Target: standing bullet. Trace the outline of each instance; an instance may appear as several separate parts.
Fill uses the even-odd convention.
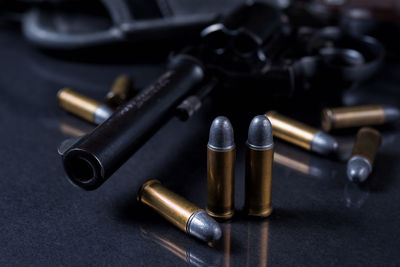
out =
[[[105,98],[105,102],[110,106],[114,108],[116,108],[126,103],[129,99],[131,91],[132,85],[132,81],[130,77],[125,75],[120,75],[120,76],[116,78],[110,90],[107,94]]]
[[[217,222],[207,215],[205,211],[178,195],[164,187],[158,180],[149,180],[144,183],[138,193],[138,201],[154,209],[166,219],[183,231],[206,242],[213,242],[219,240],[222,234],[221,229]]]
[[[328,132],[334,129],[348,128],[355,127],[377,125],[381,125],[387,123],[391,123],[400,120],[400,111],[397,107],[382,105],[365,105],[361,106],[346,107],[330,108],[326,108],[322,110],[321,117],[321,125],[324,131]]]
[[[271,202],[271,185],[274,145],[273,140],[272,127],[270,122],[267,117],[263,115],[255,116],[249,125],[248,135],[246,157],[245,191],[245,209],[248,215],[262,217],[266,217],[270,215],[272,211]]]
[[[319,130],[313,128],[300,122],[294,120],[279,114],[275,111],[271,111],[266,114],[272,125],[273,129],[273,135],[284,140],[288,142],[299,146],[303,148],[323,155],[327,155],[337,151],[338,147],[337,141],[331,136]]]
[[[352,155],[350,159],[347,164],[347,175],[350,181],[355,182],[364,182],[368,177],[372,171],[372,168],[377,150],[380,145],[381,141],[381,134],[376,130],[372,128],[367,127],[363,127],[358,131],[355,143],[353,148]]]
[[[112,115],[114,111],[105,105],[103,104],[76,92],[68,88],[64,88],[59,90],[58,95],[57,93],[58,104],[61,108],[71,113],[88,121],[96,124],[100,124],[107,119]]]
[[[234,213],[234,175],[235,153],[235,148],[233,130],[231,123],[226,117],[221,116],[214,119],[210,128],[209,140],[207,147],[207,206],[206,211],[210,216],[221,219],[228,219],[232,217]]]

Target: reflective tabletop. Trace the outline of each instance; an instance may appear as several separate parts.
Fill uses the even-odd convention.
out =
[[[400,124],[382,127],[383,142],[378,152],[372,176],[361,186],[348,182],[346,175],[346,163],[354,141],[355,131],[338,133],[341,154],[337,157],[322,157],[276,139],[272,187],[273,214],[267,219],[259,220],[246,217],[241,210],[244,202],[244,158],[248,127],[252,117],[273,108],[318,127],[320,109],[327,103],[331,105],[372,103],[399,104],[399,82],[400,64],[391,59],[386,62],[383,71],[367,83],[338,95],[339,100],[295,99],[282,104],[269,104],[270,99],[265,99],[265,105],[251,105],[251,101],[227,97],[226,93],[215,92],[206,101],[202,109],[186,122],[173,118],[99,189],[88,192],[74,186],[66,179],[57,148],[64,139],[90,132],[95,126],[64,112],[57,107],[56,94],[59,88],[69,86],[91,97],[102,100],[115,78],[122,72],[132,76],[137,87],[143,88],[164,72],[164,59],[146,61],[144,57],[127,62],[102,62],[98,57],[90,60],[69,56],[58,57],[31,47],[15,32],[3,28],[0,32],[0,135],[1,139],[0,182],[0,239],[0,265],[73,266],[123,265],[142,266],[399,266],[400,230]],[[236,213],[231,221],[221,223],[223,238],[216,244],[205,244],[186,235],[151,210],[138,204],[136,200],[137,191],[143,182],[152,178],[159,179],[165,186],[201,207],[206,207],[206,147],[210,123],[218,115],[228,116],[234,128],[237,149],[235,191]],[[247,94],[245,88],[238,94]]]

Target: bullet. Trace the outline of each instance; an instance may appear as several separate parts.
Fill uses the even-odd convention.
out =
[[[122,76],[117,77],[114,82],[110,90],[107,94],[105,98],[105,102],[110,106],[114,108],[116,108],[126,103],[129,99],[131,91],[132,85],[132,81],[130,77],[125,75],[120,75]]]
[[[274,147],[272,129],[272,125],[266,116],[262,115],[255,116],[249,125],[248,135],[246,157],[245,190],[245,209],[248,215],[262,217],[266,217],[270,215],[272,211],[271,202],[271,184],[273,160]]]
[[[400,110],[396,107],[385,105],[364,105],[362,106],[344,107],[330,108],[326,108],[322,110],[321,117],[321,125],[324,131],[328,132],[334,129],[338,129],[356,127],[366,126],[379,125],[390,123],[400,120]]]
[[[271,111],[266,114],[272,125],[273,129],[273,135],[286,141],[290,143],[294,144],[303,148],[323,155],[327,155],[337,151],[338,147],[338,142],[331,136],[327,134],[322,131],[318,130],[307,125],[284,116],[280,114],[275,111]]]
[[[59,90],[58,95],[57,93],[58,104],[61,108],[79,117],[88,121],[96,124],[100,124],[104,121],[108,119],[114,112],[112,109],[101,103],[76,92],[69,88],[64,88]]]
[[[188,234],[206,242],[213,242],[219,240],[222,234],[221,229],[217,222],[207,215],[205,211],[178,195],[164,187],[158,180],[149,180],[144,183],[138,193],[138,201],[154,209],[161,215],[180,229]]]
[[[231,123],[226,117],[220,116],[215,118],[210,128],[209,140],[207,147],[207,206],[206,211],[210,216],[221,219],[230,219],[234,213],[234,175],[235,153],[235,148],[233,130]]]
[[[351,157],[347,164],[347,175],[349,180],[357,183],[365,181],[372,172],[372,168],[377,150],[381,143],[381,134],[376,130],[372,128],[367,127],[363,127],[358,131],[355,143],[353,149]]]

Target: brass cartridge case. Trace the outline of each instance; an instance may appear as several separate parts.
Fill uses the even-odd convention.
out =
[[[165,218],[173,224],[183,231],[187,232],[187,225],[190,218],[195,212],[202,209],[188,201],[182,197],[162,186],[158,180],[150,180],[143,184],[138,194],[138,201],[139,201],[149,206],[155,210]]]
[[[105,102],[109,105],[113,107],[117,107],[125,103],[129,100],[130,95],[132,86],[132,81],[130,77],[125,75],[120,75],[122,76],[117,77],[114,82],[110,90],[107,94],[105,100]]]
[[[198,238],[206,242],[213,242],[220,239],[222,234],[221,229],[217,222],[213,219],[202,209],[164,187],[156,180],[149,180],[143,184],[137,195],[138,201],[152,208],[173,224],[183,231],[190,235]]]
[[[381,143],[381,134],[376,130],[372,128],[367,127],[363,127],[358,131],[355,143],[353,149],[351,158],[358,156],[358,157],[362,157],[368,160],[371,165],[373,165],[375,158],[376,153]]]
[[[235,148],[228,150],[216,150],[207,146],[207,206],[206,211],[210,216],[221,219],[228,219],[232,217],[234,213],[234,175],[235,153]]]
[[[58,92],[57,97],[58,101],[58,105],[63,109],[90,122],[94,122],[94,118],[96,110],[101,104],[101,103],[76,92],[69,88],[63,88]]]
[[[357,134],[356,140],[353,148],[352,155],[347,164],[347,175],[349,180],[356,183],[361,183],[365,181],[369,176],[372,172],[376,153],[379,146],[381,142],[381,134],[376,130],[368,127],[364,127],[359,130]]]
[[[245,207],[247,214],[253,216],[266,217],[270,215],[272,211],[271,202],[271,185],[272,175],[273,157],[274,151],[273,146],[268,149],[257,149],[247,146],[246,155],[246,159],[245,198]]]
[[[330,131],[336,129],[356,127],[372,125],[380,125],[385,123],[385,111],[383,106],[377,105],[366,105],[364,106],[345,107],[331,108],[326,108],[322,110],[321,117],[321,125],[324,131]]]
[[[273,131],[273,135],[286,141],[297,145],[307,150],[311,150],[311,145],[314,137],[318,130],[311,127],[302,123],[289,118],[284,116],[280,114],[275,111],[271,111],[266,113],[266,115],[270,121],[272,125]]]

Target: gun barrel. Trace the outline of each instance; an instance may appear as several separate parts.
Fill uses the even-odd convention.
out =
[[[204,80],[205,72],[200,62],[188,55],[181,55],[176,57],[170,69],[155,82],[118,110],[107,120],[86,136],[80,139],[62,154],[64,168],[70,180],[75,184],[87,190],[92,190],[97,188],[102,184],[164,124],[173,114],[176,106],[196,86]]]

